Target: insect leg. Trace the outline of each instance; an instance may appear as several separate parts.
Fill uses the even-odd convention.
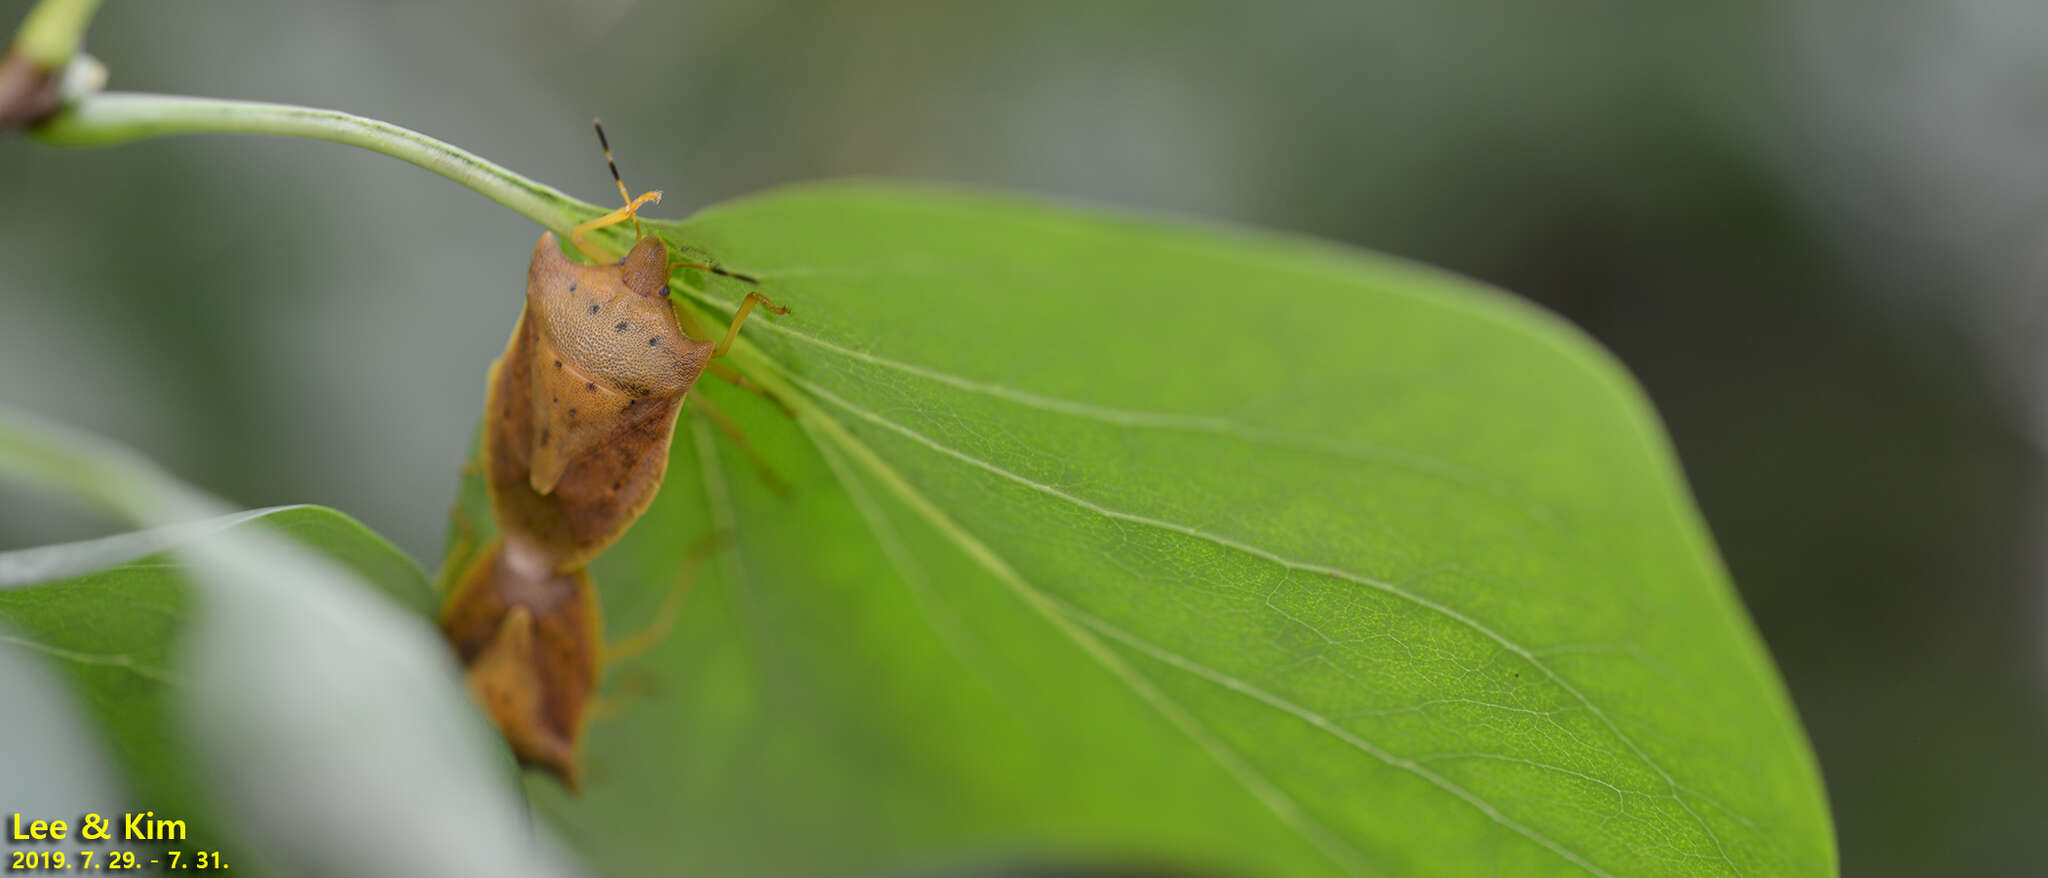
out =
[[[586,256],[597,262],[608,261],[605,254],[584,238],[587,233],[631,220],[636,220],[638,208],[649,202],[659,203],[662,193],[658,190],[645,193],[631,200],[624,206],[607,214],[578,224],[571,230],[570,237],[571,243]]]
[[[729,542],[728,534],[716,532],[699,539],[687,551],[682,563],[682,567],[651,622],[639,631],[603,647],[601,665],[610,666],[642,655],[656,646],[671,632],[687,597],[709,557]]]
[[[722,433],[736,443],[770,489],[780,497],[788,497],[791,493],[787,484],[773,469],[765,458],[737,425],[721,410],[700,394],[688,396],[688,401]]]
[[[752,381],[743,374],[729,366],[714,360],[707,363],[707,371],[737,388],[759,396],[773,404],[787,416],[794,418],[795,412],[776,395]]]
[[[724,356],[736,339],[741,328],[756,304],[763,304],[770,312],[780,315],[786,315],[789,310],[758,292],[749,292],[739,307],[724,339],[718,344],[713,353],[714,358]]]
[[[458,502],[450,506],[451,537],[441,566],[433,580],[436,587],[452,592],[460,568],[472,562],[474,553],[478,546],[477,534]],[[448,596],[445,592],[442,597]]]
[[[693,339],[708,340],[708,332],[695,317],[688,308],[677,306],[672,309],[677,317],[680,326],[686,335]]]

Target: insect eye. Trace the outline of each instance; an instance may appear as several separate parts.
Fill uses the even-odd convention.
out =
[[[657,291],[657,295],[661,297],[666,297],[670,295],[670,288],[665,284]]]

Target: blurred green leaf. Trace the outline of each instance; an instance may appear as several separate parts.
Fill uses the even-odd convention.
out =
[[[25,845],[10,838],[9,850],[60,851],[66,855],[67,868],[79,868],[81,851],[105,848],[103,844],[80,837],[81,814],[94,813],[105,815],[132,804],[115,783],[108,762],[76,708],[78,699],[68,696],[46,668],[41,654],[5,625],[0,625],[0,705],[7,707],[0,715],[0,778],[4,778],[8,801],[8,829],[13,830],[12,815],[21,813],[23,821],[62,820],[74,828],[62,842]]]
[[[0,553],[0,615],[14,631],[5,639],[50,661],[85,707],[107,754],[137,801],[189,823],[195,848],[232,850],[243,847],[215,810],[205,769],[190,757],[189,741],[179,725],[179,706],[190,690],[188,677],[177,668],[176,644],[194,610],[189,574],[171,550],[247,523],[266,522],[287,532],[350,521],[328,510],[301,507],[250,512],[90,541]],[[105,814],[120,807],[110,801],[92,808]]]
[[[754,319],[732,361],[788,398],[797,418],[712,380],[697,390],[733,415],[795,492],[780,499],[699,415],[684,416],[667,485],[646,518],[593,568],[614,637],[646,625],[696,539],[725,530],[736,540],[698,583],[676,631],[654,655],[610,669],[606,685],[621,713],[592,722],[582,796],[530,779],[536,802],[606,873],[825,874],[1026,851],[1111,861],[1157,858],[1251,874],[1829,875],[1836,859],[1819,773],[1775,672],[1732,591],[1647,402],[1616,363],[1568,326],[1515,300],[1443,273],[1310,241],[1084,213],[997,197],[873,184],[786,190],[718,208],[663,231],[761,279],[792,315]],[[683,294],[728,315],[742,288],[687,272]],[[467,527],[487,532],[472,479]]]
[[[308,875],[566,874],[567,868],[534,831],[504,783],[505,753],[463,695],[451,655],[419,614],[431,606],[431,589],[415,565],[362,526],[329,509],[290,507],[189,520],[105,539],[0,554],[0,645],[43,656],[75,690],[132,802],[188,824],[187,850],[218,850],[238,873]],[[0,471],[86,497],[141,521],[214,509],[219,502],[181,484],[123,449],[12,413],[0,413]],[[124,804],[110,799],[95,810],[114,812]],[[9,807],[45,808],[39,800]]]

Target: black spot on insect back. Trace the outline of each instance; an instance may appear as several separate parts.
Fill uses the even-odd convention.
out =
[[[576,282],[573,281],[568,284],[567,289],[570,293],[576,291],[578,287]]]
[[[623,333],[631,326],[627,321],[621,321],[614,325],[615,331]]]
[[[650,337],[648,340],[648,344],[651,346],[658,346],[661,340],[657,337]]]
[[[586,391],[594,391],[597,389],[594,382],[586,382]]]
[[[600,312],[601,306],[594,304],[589,307],[589,313],[594,315]]]

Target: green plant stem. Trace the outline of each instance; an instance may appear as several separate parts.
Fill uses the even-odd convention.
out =
[[[361,147],[404,160],[468,187],[564,236],[579,221],[606,212],[442,141],[396,125],[342,112],[278,104],[207,98],[127,93],[106,93],[85,97],[68,105],[30,131],[44,143],[61,146],[110,146],[156,136],[195,133],[263,134],[312,138]]]
[[[55,70],[64,66],[77,51],[85,30],[101,0],[42,0],[25,17],[17,33],[13,47],[42,70]]]

